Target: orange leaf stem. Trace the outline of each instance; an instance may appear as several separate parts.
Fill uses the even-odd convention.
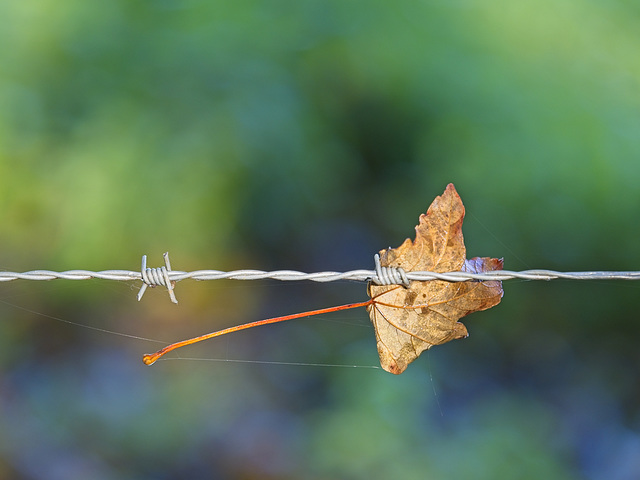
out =
[[[288,315],[266,319],[235,326],[171,344],[152,354],[145,354],[142,361],[147,365],[151,365],[165,354],[178,348],[216,337],[246,329],[293,319],[305,317],[338,311],[361,307],[365,307],[375,302],[371,299],[366,301],[362,302],[348,304],[326,308]]]

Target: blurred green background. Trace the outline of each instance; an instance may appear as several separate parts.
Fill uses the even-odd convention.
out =
[[[411,237],[418,217],[450,181],[455,184],[468,210],[464,230],[469,255],[505,257],[505,269],[640,270],[640,4],[631,0],[506,1],[502,0],[228,2],[187,0],[117,1],[0,2],[0,266],[1,270],[138,269],[141,254],[148,254],[150,266],[162,266],[162,252],[169,250],[174,270],[258,268],[312,271],[372,268],[374,253]],[[126,478],[339,479],[633,479],[640,478],[640,285],[622,282],[506,282],[502,305],[465,319],[471,337],[432,349],[397,377],[377,369],[238,363],[224,360],[377,366],[374,333],[363,309],[258,328],[201,344],[172,355],[222,361],[161,361],[149,369],[140,356],[181,339],[252,320],[366,299],[363,283],[179,282],[175,307],[162,289],[149,290],[140,304],[135,298],[139,282],[61,281],[0,283],[0,479],[121,479]],[[85,328],[69,322],[159,341],[135,339]]]

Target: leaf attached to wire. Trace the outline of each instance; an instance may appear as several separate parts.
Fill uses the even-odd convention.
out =
[[[424,281],[412,281],[409,286],[369,284],[368,291],[371,301],[367,308],[376,333],[378,351],[382,368],[391,373],[399,374],[426,349],[456,339],[468,337],[467,328],[457,320],[468,314],[495,306],[500,302],[503,292],[501,281],[474,281],[452,282],[437,280]],[[380,250],[380,263],[382,267],[401,267],[405,272],[426,271],[441,273],[460,271],[479,273],[502,269],[503,259],[476,257],[468,261],[461,228],[465,212],[464,206],[453,184],[449,184],[444,193],[433,201],[426,214],[422,214],[416,227],[416,237],[414,241],[407,239],[399,248]]]

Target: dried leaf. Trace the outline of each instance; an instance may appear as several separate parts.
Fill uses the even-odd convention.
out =
[[[457,320],[471,313],[489,308],[498,304],[503,296],[501,281],[477,281],[451,282],[434,280],[430,281],[412,281],[409,287],[394,285],[369,285],[367,290],[372,302],[367,308],[376,332],[377,346],[382,368],[394,374],[399,374],[426,349],[456,339],[468,337],[467,328]],[[449,184],[442,196],[436,197],[426,214],[421,214],[414,241],[407,239],[399,248],[380,251],[380,262],[382,267],[402,267],[406,272],[417,271],[441,272],[462,271],[478,273],[502,269],[503,259],[481,257],[466,260],[466,250],[461,229],[465,212],[464,206],[453,184]]]

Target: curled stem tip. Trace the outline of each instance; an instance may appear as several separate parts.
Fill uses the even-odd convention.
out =
[[[159,357],[157,352],[153,354],[145,354],[143,357],[143,363],[148,366],[152,366]]]

